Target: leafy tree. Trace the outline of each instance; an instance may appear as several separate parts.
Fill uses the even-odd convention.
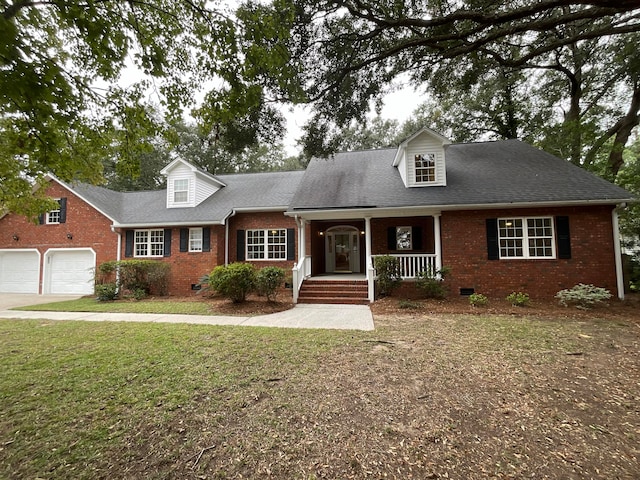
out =
[[[135,1],[51,0],[46,2],[0,0],[0,166],[0,206],[32,216],[50,206],[44,198],[31,195],[32,185],[41,181],[48,172],[67,182],[76,180],[99,182],[102,178],[102,159],[109,158],[120,172],[134,177],[140,174],[140,159],[155,149],[149,142],[157,122],[145,106],[149,94],[153,94],[168,117],[178,119],[183,107],[194,105],[194,96],[210,78],[220,79],[223,86],[212,93],[198,113],[209,129],[224,133],[228,146],[238,149],[279,131],[281,125],[275,108],[264,101],[259,90],[242,88],[236,81],[235,58],[238,27],[229,10],[204,0],[153,0]],[[144,78],[135,84],[126,84],[124,76],[132,70]],[[237,98],[226,95],[230,83],[243,93]],[[274,118],[274,129],[266,120]],[[224,103],[216,103],[215,98],[224,98]]]
[[[503,73],[513,76],[516,69],[577,42],[626,35],[640,30],[635,1],[609,2],[602,0],[587,1],[549,0],[534,3],[522,0],[507,3],[484,0],[407,2],[367,0],[333,2],[324,0],[273,0],[271,4],[248,1],[239,11],[247,34],[241,43],[241,50],[273,61],[257,72],[244,63],[243,90],[248,82],[275,98],[285,98],[291,102],[314,102],[314,115],[305,129],[305,154],[325,154],[335,150],[340,144],[338,133],[353,121],[363,122],[372,104],[377,104],[400,76],[407,76],[415,85],[427,85],[443,62],[457,59],[461,62],[474,62],[475,55],[482,62],[490,58],[504,68]],[[283,12],[276,27],[269,22],[277,12]],[[504,101],[508,101],[508,89],[503,87]],[[266,18],[270,29],[260,27]]]

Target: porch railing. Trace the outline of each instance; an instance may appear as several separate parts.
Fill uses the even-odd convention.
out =
[[[311,256],[305,256],[293,267],[292,274],[293,303],[297,303],[299,293],[301,286],[303,282],[306,277],[310,276],[311,272]]]
[[[428,270],[434,272],[438,269],[437,262],[437,255],[433,254],[391,254],[391,256],[398,258],[401,278],[406,279],[416,278],[421,271]],[[383,255],[373,255],[372,258],[374,258]]]

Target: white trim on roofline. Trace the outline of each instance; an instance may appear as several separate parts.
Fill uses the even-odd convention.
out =
[[[587,200],[556,202],[534,202],[479,204],[404,206],[388,207],[354,208],[312,209],[290,210],[284,214],[291,217],[297,215],[309,220],[334,218],[339,219],[369,217],[374,218],[412,216],[419,214],[426,215],[436,214],[445,211],[478,210],[505,209],[512,209],[585,206],[609,205],[614,206],[631,201],[628,199]]]
[[[213,225],[224,225],[229,217],[233,216],[237,213],[250,213],[273,212],[281,212],[286,213],[288,206],[276,206],[274,207],[244,207],[236,208],[224,215],[222,219],[176,222],[161,222],[139,223],[114,223],[113,228],[131,229],[136,228],[158,228],[162,227],[166,228],[191,226],[195,227]]]
[[[169,172],[174,168],[176,164],[180,163],[187,167],[194,173],[203,177],[208,180],[218,183],[221,187],[225,187],[227,185],[220,180],[214,175],[204,171],[185,160],[179,158],[174,160],[169,164],[163,168],[160,172],[163,176],[168,176]]]

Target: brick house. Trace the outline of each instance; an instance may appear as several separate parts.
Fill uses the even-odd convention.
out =
[[[402,277],[412,279],[424,268],[450,267],[449,285],[454,294],[475,292],[503,296],[517,289],[541,298],[579,283],[592,283],[623,295],[616,206],[635,200],[628,192],[567,162],[515,140],[454,145],[430,129],[423,129],[394,149],[340,153],[328,159],[313,159],[305,171],[222,175],[213,176],[177,159],[161,171],[167,178],[167,190],[123,193],[83,184],[67,185],[52,177],[47,192],[59,200],[60,208],[45,215],[37,226],[12,213],[0,218],[0,292],[65,293],[92,293],[91,269],[104,261],[129,258],[152,258],[171,263],[170,294],[189,295],[200,277],[217,265],[246,260],[259,266],[278,265],[292,273],[294,301],[328,301],[326,291],[371,301],[374,295],[372,257],[388,253],[400,259]]]

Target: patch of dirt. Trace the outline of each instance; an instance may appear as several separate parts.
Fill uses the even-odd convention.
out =
[[[400,314],[405,315],[446,314],[493,315],[510,315],[562,319],[580,319],[598,317],[604,317],[624,321],[640,321],[640,294],[626,294],[624,301],[612,300],[607,303],[587,310],[574,307],[564,307],[555,300],[546,300],[532,299],[529,305],[524,307],[513,306],[504,299],[489,299],[489,305],[482,307],[474,307],[470,305],[468,297],[460,296],[454,296],[441,300],[407,300],[397,297],[386,297],[378,300],[370,306],[374,315]]]
[[[256,295],[249,295],[245,302],[238,303],[234,303],[226,299],[217,297],[204,297],[204,300],[209,304],[212,311],[224,315],[245,315],[249,316],[269,314],[284,311],[293,308],[294,304],[291,298],[286,299],[282,296],[277,297],[275,302],[268,301],[265,297],[261,297]]]

